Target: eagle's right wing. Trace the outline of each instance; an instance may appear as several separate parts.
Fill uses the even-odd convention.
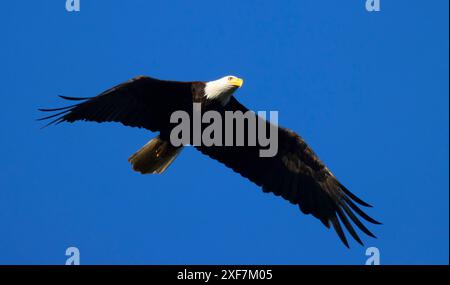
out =
[[[65,107],[52,109],[39,109],[40,111],[56,113],[38,120],[54,119],[47,125],[65,122],[74,122],[79,120],[101,122],[119,122],[126,126],[145,128],[152,131],[159,131],[163,126],[169,122],[170,116],[173,111],[186,109],[189,105],[192,109],[192,92],[191,88],[193,83],[189,82],[165,81],[143,76],[139,76],[105,91],[96,97],[86,98],[77,98],[61,96],[63,99],[75,101],[83,101],[77,104]]]

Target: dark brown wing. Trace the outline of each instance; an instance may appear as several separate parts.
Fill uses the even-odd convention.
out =
[[[170,114],[176,110],[183,110],[186,108],[192,108],[192,83],[188,82],[165,81],[143,76],[139,76],[106,91],[95,97],[87,98],[77,98],[61,96],[63,99],[82,102],[71,106],[53,109],[38,109],[45,112],[56,112],[56,113],[38,120],[44,120],[54,118],[48,125],[64,122],[74,122],[79,120],[101,122],[119,122],[127,126],[145,128],[152,131],[159,131],[162,126],[169,122]]]
[[[259,147],[244,146],[240,147],[221,147],[217,146],[207,147],[201,146],[196,148],[204,154],[219,161],[256,184],[262,187],[264,192],[271,192],[286,199],[293,204],[298,205],[303,213],[312,215],[317,218],[328,228],[332,225],[343,243],[348,247],[348,243],[341,225],[341,221],[347,230],[358,243],[363,244],[349,220],[353,222],[360,230],[371,237],[375,237],[361,222],[355,213],[367,221],[376,224],[380,224],[363,212],[356,204],[371,207],[346,189],[335,177],[307,145],[300,136],[289,130],[282,128],[278,128],[278,153],[273,157],[267,158],[259,156]],[[232,97],[224,109],[232,111],[240,111],[245,112],[249,110]]]

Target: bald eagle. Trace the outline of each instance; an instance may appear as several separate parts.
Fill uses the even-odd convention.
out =
[[[210,82],[184,82],[160,80],[144,76],[139,76],[107,90],[95,97],[79,98],[60,96],[64,99],[77,102],[70,106],[52,109],[38,109],[41,111],[54,113],[38,120],[52,119],[48,125],[64,122],[86,121],[103,122],[119,122],[126,126],[144,128],[153,132],[159,132],[158,136],[150,141],[128,159],[134,170],[143,174],[152,173],[163,173],[180,153],[184,146],[174,146],[170,139],[170,132],[174,126],[170,121],[170,116],[174,111],[183,110],[192,113],[192,103],[200,103],[204,110],[214,110],[222,113],[226,111],[240,111],[244,113],[250,111],[231,95],[243,85],[243,80],[234,76],[227,76]],[[349,245],[341,223],[349,233],[359,244],[364,245],[349,220],[368,236],[375,237],[360,220],[359,217],[373,224],[381,224],[361,210],[359,206],[372,207],[344,187],[299,135],[285,128],[278,127],[278,151],[274,157],[261,157],[258,152],[261,146],[210,146],[198,145],[194,147],[204,154],[222,163],[260,187],[266,193],[270,192],[298,206],[303,214],[310,214],[321,221],[328,228],[333,227],[339,237],[347,248]]]

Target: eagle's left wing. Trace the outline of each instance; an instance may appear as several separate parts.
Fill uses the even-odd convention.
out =
[[[286,199],[293,204],[298,205],[303,213],[312,215],[317,218],[328,228],[332,225],[343,243],[348,247],[348,243],[340,222],[342,222],[349,233],[358,243],[362,244],[361,240],[351,224],[350,220],[362,231],[371,237],[375,237],[360,221],[357,215],[369,222],[375,224],[380,224],[361,210],[357,204],[368,207],[370,206],[350,192],[340,183],[299,135],[292,131],[278,127],[278,153],[273,157],[260,157],[259,153],[260,147],[256,146],[197,146],[198,150],[212,158],[217,160],[249,180],[262,187],[264,192],[271,192]],[[232,96],[230,102],[225,106],[224,110],[247,112],[247,109]]]

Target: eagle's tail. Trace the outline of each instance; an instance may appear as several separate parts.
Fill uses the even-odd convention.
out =
[[[134,170],[143,174],[159,174],[164,172],[167,168],[175,159],[182,149],[184,147],[175,147],[171,145],[171,143],[162,139],[158,136],[150,141],[130,157],[128,160],[132,165],[133,169]]]

